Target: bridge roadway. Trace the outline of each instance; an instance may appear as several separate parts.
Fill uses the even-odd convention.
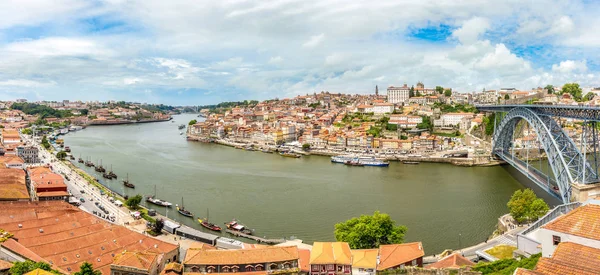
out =
[[[508,112],[516,108],[527,108],[539,115],[556,117],[577,119],[589,121],[600,121],[600,107],[579,106],[565,105],[475,105],[475,107],[481,111],[494,112]]]
[[[541,188],[546,191],[560,200],[563,200],[557,193],[554,188],[558,188],[556,182],[551,179],[549,181],[549,177],[531,165],[527,166],[527,164],[521,160],[515,157],[514,160],[512,155],[508,152],[496,151],[495,154],[503,160],[510,164],[518,170],[525,175],[535,183]]]

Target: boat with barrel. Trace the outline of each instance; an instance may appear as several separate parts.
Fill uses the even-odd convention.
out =
[[[78,159],[78,163],[84,163],[84,161],[81,157],[81,153]]]
[[[95,171],[101,173],[107,172],[106,171],[106,170],[102,165],[102,160],[99,160],[99,165],[98,163],[95,167]]]
[[[89,159],[85,161],[85,166],[88,167],[93,167],[95,166],[92,161],[90,161]]]
[[[128,176],[128,175],[127,173],[127,178],[124,180],[123,181],[124,186],[128,187],[129,188],[135,188],[135,185],[130,182]]]
[[[150,196],[147,196],[146,201],[153,204],[160,206],[167,207],[171,207],[172,205],[171,203],[157,198],[156,195],[156,185],[154,188],[154,195]]]
[[[231,222],[227,223],[225,223],[227,229],[238,232],[248,235],[252,235],[254,231],[248,228],[244,225],[240,224],[236,219],[233,219]]]
[[[280,152],[279,154],[284,157],[295,158],[300,158],[301,156],[301,155],[287,151],[288,152]]]
[[[185,209],[183,201],[183,196],[182,198],[182,205],[180,206],[176,204],[176,208],[178,212],[179,213],[187,217],[193,217],[193,215],[190,211]]]
[[[221,232],[222,228],[210,222],[209,221],[209,212],[207,208],[207,215],[205,219],[201,219],[199,218],[197,219],[201,226],[213,231]]]

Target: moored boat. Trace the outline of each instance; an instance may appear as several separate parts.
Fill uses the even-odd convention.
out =
[[[403,164],[416,165],[420,163],[421,162],[413,161],[403,161]]]
[[[241,224],[239,224],[237,220],[233,219],[231,222],[227,223],[225,223],[227,229],[249,235],[252,235],[253,232],[254,231]]]
[[[212,223],[210,223],[208,219],[209,215],[208,208],[207,211],[207,215],[205,219],[203,220],[199,218],[197,219],[201,226],[202,226],[210,230],[219,232],[223,229],[222,228]]]
[[[349,156],[332,156],[331,158],[331,162],[336,163],[344,164],[348,161],[352,161],[356,159],[355,157]]]
[[[146,201],[153,204],[165,207],[171,207],[172,205],[171,203],[160,199],[156,198],[156,185],[154,188],[154,195],[151,196],[147,196]]]
[[[365,165],[357,161],[351,161],[351,160],[346,162],[343,164],[350,166],[365,166]]]
[[[289,152],[280,152],[279,154],[284,157],[296,158],[300,158],[301,156],[301,155]]]
[[[180,208],[180,206],[176,204],[176,208],[178,212],[182,215],[186,216],[187,217],[193,217],[193,214],[189,211],[184,208],[183,200],[183,196],[182,198],[182,204]]]
[[[131,188],[135,188],[135,185],[130,182],[128,176],[128,175],[127,173],[127,178],[124,180],[123,181],[124,186]]]
[[[389,166],[389,162],[384,161],[376,159],[373,157],[360,157],[359,159],[358,157],[358,162],[364,165],[364,166],[368,166],[385,167]]]
[[[273,152],[268,149],[264,149],[260,151],[264,153],[272,154]]]

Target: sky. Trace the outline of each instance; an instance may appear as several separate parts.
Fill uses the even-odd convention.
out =
[[[287,98],[322,91],[349,93],[373,93],[377,84],[381,93],[390,85],[414,85],[420,80],[428,87],[450,87],[459,93],[511,87],[529,89],[550,84],[558,86],[568,82],[577,82],[584,86],[600,86],[600,34],[596,30],[600,23],[600,1],[524,0],[489,1],[485,0],[343,0],[276,0],[264,1],[242,0],[87,0],[0,0],[0,100],[23,98],[30,100],[120,100],[178,105],[200,105],[249,99]]]

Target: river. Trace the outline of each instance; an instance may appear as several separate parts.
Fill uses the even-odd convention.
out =
[[[459,167],[446,164],[425,163],[409,166],[393,161],[388,168],[368,167],[351,167],[331,163],[328,157],[310,156],[296,159],[258,152],[249,152],[219,145],[187,141],[177,128],[178,124],[187,124],[195,115],[174,115],[174,123],[168,122],[107,126],[91,126],[84,130],[70,133],[64,137],[66,145],[70,146],[75,157],[90,158],[96,163],[100,158],[106,168],[113,168],[119,179],[105,182],[100,175],[96,176],[112,189],[129,195],[154,193],[155,185],[158,198],[181,204],[182,196],[186,208],[202,218],[210,208],[210,221],[221,224],[235,218],[255,231],[256,235],[274,238],[295,236],[307,243],[334,240],[334,225],[347,219],[379,210],[390,215],[398,223],[409,227],[405,241],[422,241],[427,254],[441,253],[442,249],[463,247],[482,242],[494,231],[498,217],[507,212],[506,204],[512,193],[524,186],[511,176],[510,170],[502,167]],[[166,214],[164,207],[150,206],[170,218],[199,229],[201,228],[195,219],[184,217],[172,209]],[[125,189],[120,181],[128,174],[136,189]],[[94,170],[75,163],[94,176]]]

